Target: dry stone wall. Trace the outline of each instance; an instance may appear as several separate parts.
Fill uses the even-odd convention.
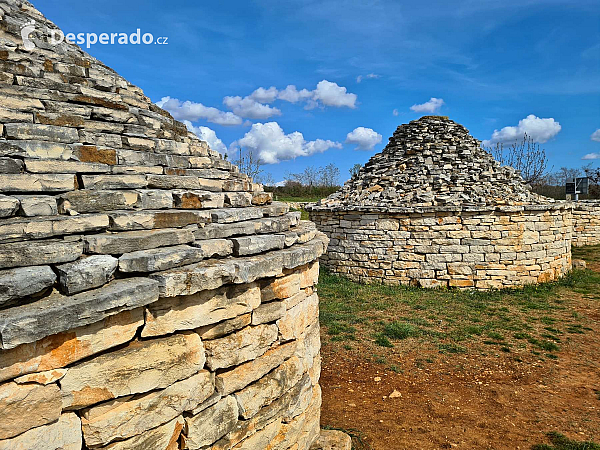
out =
[[[600,201],[596,200],[581,201],[573,202],[573,226],[574,228],[572,246],[600,245]]]
[[[311,207],[310,219],[331,238],[327,253],[321,259],[322,264],[333,272],[361,282],[373,282],[391,284],[408,284],[426,287],[451,287],[484,289],[509,287],[555,280],[571,269],[571,243],[572,225],[570,208],[563,204],[550,207],[546,206],[470,208],[361,208],[332,210],[328,208]]]
[[[72,44],[50,45],[44,39],[54,27],[28,1],[0,0],[0,46],[0,418],[0,449],[66,450],[71,449],[308,449],[319,436],[320,396],[320,348],[316,286],[319,268],[317,258],[324,253],[328,239],[284,204],[279,203],[160,108],[152,104],[142,91]],[[25,50],[19,31],[33,19],[35,49]]]

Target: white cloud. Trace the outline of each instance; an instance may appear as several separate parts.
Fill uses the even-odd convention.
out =
[[[584,160],[591,160],[600,159],[600,153],[590,153],[588,154],[587,154],[580,159]]]
[[[597,129],[593,134],[592,132],[591,139],[592,141],[596,141],[600,142],[600,129]]]
[[[313,93],[313,100],[318,101],[327,106],[355,108],[356,106],[357,95],[352,93],[348,93],[346,88],[338,85],[336,83],[325,80],[323,80],[318,83],[316,88]]]
[[[277,97],[279,92],[274,86],[267,89],[260,87],[253,92],[249,97],[257,102],[262,103],[270,103],[274,101]]]
[[[255,123],[244,137],[231,144],[231,148],[237,145],[256,152],[258,156],[264,163],[271,164],[277,163],[281,161],[293,159],[299,156],[308,156],[317,153],[323,152],[331,148],[343,148],[340,143],[327,140],[317,139],[313,141],[306,141],[300,132],[293,132],[286,135],[277,122],[270,122],[266,123]]]
[[[357,145],[356,149],[361,150],[374,150],[375,145],[379,144],[382,140],[382,135],[376,132],[370,128],[360,127],[356,127],[352,132],[348,133],[345,142],[349,144],[355,144]]]
[[[561,125],[552,118],[540,118],[530,113],[525,119],[520,120],[517,126],[508,126],[494,131],[490,139],[482,142],[486,146],[498,143],[513,143],[514,141],[522,139],[526,133],[535,143],[544,143],[556,136],[561,131]]]
[[[370,73],[364,76],[362,75],[357,76],[356,81],[357,83],[361,83],[362,80],[367,79],[373,79],[380,78],[380,76],[374,73]]]
[[[392,113],[394,116],[398,116],[399,114],[399,113],[398,109],[394,109],[392,112]]]
[[[278,99],[293,103],[310,98],[312,96],[312,92],[305,89],[298,91],[295,85],[288,85],[286,88],[278,93]]]
[[[219,152],[223,154],[227,152],[227,148],[221,139],[218,138],[214,130],[204,126],[200,126],[196,127],[188,120],[184,120],[183,123],[187,126],[188,130],[192,132],[197,135],[200,139],[205,141],[209,144],[210,148]]]
[[[426,112],[431,113],[435,112],[440,109],[444,102],[442,98],[436,98],[432,97],[430,100],[422,104],[416,104],[410,107],[411,110],[415,112]]]
[[[258,102],[249,96],[244,98],[237,96],[227,96],[223,99],[223,103],[229,108],[232,109],[234,114],[246,118],[263,120],[276,115],[280,115],[281,111],[277,108]],[[259,90],[257,89],[253,94]]]
[[[196,121],[203,118],[209,122],[227,126],[234,125],[240,125],[242,122],[242,118],[231,112],[225,112],[213,107],[204,106],[203,104],[189,101],[182,102],[179,100],[168,96],[155,103],[160,107],[163,108],[172,114],[175,119],[180,120]]]

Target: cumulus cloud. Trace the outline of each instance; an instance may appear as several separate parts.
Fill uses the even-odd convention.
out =
[[[196,121],[201,119],[205,119],[209,122],[228,126],[235,125],[239,125],[243,122],[241,117],[231,112],[225,112],[213,107],[208,107],[200,103],[189,101],[182,102],[178,99],[167,96],[156,102],[157,105],[171,113],[175,119],[180,120]]]
[[[280,115],[282,113],[278,108],[272,107],[266,104],[260,103],[249,96],[243,98],[239,96],[227,96],[223,99],[223,103],[229,108],[232,109],[235,115],[246,118],[263,120],[276,115]],[[259,90],[257,89],[252,95],[253,95]]]
[[[410,107],[411,110],[415,112],[424,112],[433,113],[440,109],[444,102],[442,98],[436,98],[432,97],[430,100],[422,104],[415,104]]]
[[[357,76],[356,81],[357,83],[361,83],[364,79],[375,79],[380,77],[380,76],[374,73],[370,73],[364,76],[362,75]]]
[[[253,92],[249,97],[257,102],[262,103],[271,103],[277,98],[278,94],[278,90],[273,86],[267,89],[260,87]]]
[[[596,141],[600,142],[600,129],[597,129],[593,134],[592,132],[591,139],[592,141]]]
[[[357,94],[348,93],[346,88],[338,85],[334,82],[332,82],[325,80],[323,80],[318,83],[313,95],[313,99],[316,101],[320,101],[323,105],[338,107],[347,107],[353,109],[356,107]]]
[[[259,158],[265,163],[272,164],[285,160],[293,159],[299,156],[308,156],[317,153],[323,152],[331,148],[343,148],[340,143],[329,140],[317,139],[313,141],[309,141],[305,140],[301,132],[293,132],[286,135],[277,122],[270,122],[266,123],[255,123],[244,137],[234,142],[231,146],[240,146],[257,153]]]
[[[374,150],[375,145],[379,144],[382,140],[382,135],[376,132],[370,128],[360,127],[356,127],[352,132],[348,133],[345,142],[349,144],[355,144],[357,145],[356,149],[361,150]]]
[[[587,154],[580,159],[584,160],[591,160],[600,159],[600,153],[589,153]]]
[[[190,121],[184,120],[183,122],[190,131],[197,135],[200,139],[205,141],[209,144],[210,148],[219,152],[223,154],[227,152],[227,148],[223,141],[217,137],[215,131],[208,127],[202,126],[195,127]]]
[[[299,101],[305,100],[313,96],[312,92],[305,89],[298,91],[295,85],[288,85],[285,89],[279,92],[277,98],[288,102],[295,103]]]
[[[399,114],[399,113],[398,109],[394,109],[392,112],[392,113],[394,116],[398,116]]]
[[[498,130],[494,130],[492,137],[488,140],[483,141],[483,145],[492,145],[498,143],[512,143],[523,138],[526,133],[535,143],[544,143],[556,136],[561,131],[561,125],[552,118],[540,118],[530,113],[525,119],[520,120],[517,126],[508,126]]]

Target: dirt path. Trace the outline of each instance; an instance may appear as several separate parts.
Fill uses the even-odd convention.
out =
[[[433,349],[411,348],[403,354],[401,348],[394,355],[396,361],[387,360],[385,365],[371,362],[362,349],[345,350],[337,346],[324,346],[321,382],[323,390],[322,425],[360,431],[366,443],[374,450],[403,449],[529,449],[532,445],[546,442],[546,432],[557,431],[579,441],[600,439],[600,313],[595,302],[581,298],[574,302],[575,311],[590,319],[593,331],[574,335],[561,348],[557,360],[548,359],[519,362],[504,353],[473,357],[472,353],[453,355],[441,355]],[[388,369],[395,361],[402,368],[399,374]]]

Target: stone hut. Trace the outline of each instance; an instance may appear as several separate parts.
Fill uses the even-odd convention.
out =
[[[46,39],[56,27],[27,1],[0,0],[0,450],[161,449],[308,449],[319,435],[320,401],[320,349],[317,293],[318,257],[325,251],[327,238],[281,203],[272,202],[271,196],[145,96],[141,90],[71,43],[52,45]],[[21,32],[34,43],[32,47],[22,40]]]
[[[331,240],[326,254],[321,260],[331,271],[361,282],[381,282],[389,284],[411,284],[425,287],[498,288],[555,280],[571,269],[571,210],[566,203],[558,203],[529,191],[516,171],[497,162],[463,126],[441,116],[426,116],[398,127],[384,150],[371,158],[355,177],[328,198],[308,207],[310,217]]]
[[[572,242],[573,246],[600,245],[600,200],[583,200],[573,202],[573,237]]]

